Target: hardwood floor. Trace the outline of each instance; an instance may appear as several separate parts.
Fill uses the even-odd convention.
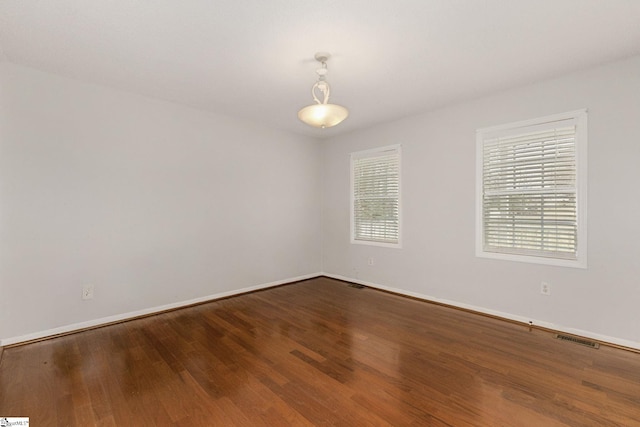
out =
[[[28,416],[32,426],[303,426],[322,425],[367,426],[640,426],[640,354],[603,346],[598,350],[557,340],[551,334],[502,321],[364,288],[359,290],[332,279],[318,278],[28,345],[5,348],[0,367],[0,416]]]

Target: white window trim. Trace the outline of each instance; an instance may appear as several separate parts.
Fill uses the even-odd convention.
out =
[[[476,133],[476,256],[478,257],[557,266],[577,268],[587,268],[587,142],[587,109],[574,111],[496,126],[478,129]],[[490,133],[516,131],[518,129],[556,121],[574,119],[576,123],[576,178],[577,216],[577,230],[578,242],[575,260],[490,252],[484,250],[483,209],[483,149],[484,135]]]
[[[401,145],[398,144],[371,149],[351,153],[350,158],[350,240],[351,244],[357,244],[393,248],[402,248],[402,162]],[[354,159],[379,156],[390,151],[394,151],[398,153],[399,158],[398,171],[398,184],[399,188],[398,201],[398,242],[394,243],[380,242],[355,239],[355,219],[354,204],[355,200],[354,193],[354,182],[355,184],[353,161]]]

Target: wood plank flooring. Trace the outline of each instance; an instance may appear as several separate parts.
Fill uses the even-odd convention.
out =
[[[28,345],[5,348],[0,367],[0,416],[28,416],[32,426],[519,426],[640,426],[640,354],[607,347],[595,349],[556,340],[550,333],[366,288],[356,289],[333,279],[318,278]]]

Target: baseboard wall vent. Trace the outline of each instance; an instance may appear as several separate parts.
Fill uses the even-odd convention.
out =
[[[596,342],[586,339],[570,336],[568,335],[556,334],[555,337],[560,340],[565,341],[571,342],[592,348],[597,349],[600,347],[600,344]]]

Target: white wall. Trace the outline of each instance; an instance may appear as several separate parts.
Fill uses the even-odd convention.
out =
[[[640,348],[640,192],[640,56],[627,60],[320,142],[264,128],[242,121],[75,81],[7,63],[0,64],[0,344],[168,306],[323,272],[416,296],[438,300]],[[589,268],[584,270],[475,258],[474,250],[475,129],[582,108],[589,108]],[[349,244],[349,152],[398,143],[403,145],[403,249],[393,249]],[[95,299],[80,301],[81,286],[95,284]],[[539,295],[541,280],[552,284],[552,296]],[[374,257],[375,265],[367,266],[367,258]]]
[[[71,80],[3,62],[0,68],[0,344],[7,344],[73,325],[77,326],[186,301],[315,274],[321,271],[320,221],[320,144],[311,139],[266,129],[238,120]],[[95,285],[95,299],[81,301],[81,287],[86,284]]]
[[[352,279],[408,294],[447,302],[563,330],[640,348],[640,136],[640,56],[628,60],[510,91],[335,138],[323,147],[323,270],[330,275]],[[569,111],[583,108],[589,109],[588,198],[588,269],[576,269],[476,258],[474,251],[475,185],[475,130],[479,128]],[[390,144],[402,144],[402,167],[403,249],[395,249],[349,244],[349,152]],[[552,296],[540,295],[540,281],[552,283]],[[367,266],[368,257],[374,257],[375,266]]]

